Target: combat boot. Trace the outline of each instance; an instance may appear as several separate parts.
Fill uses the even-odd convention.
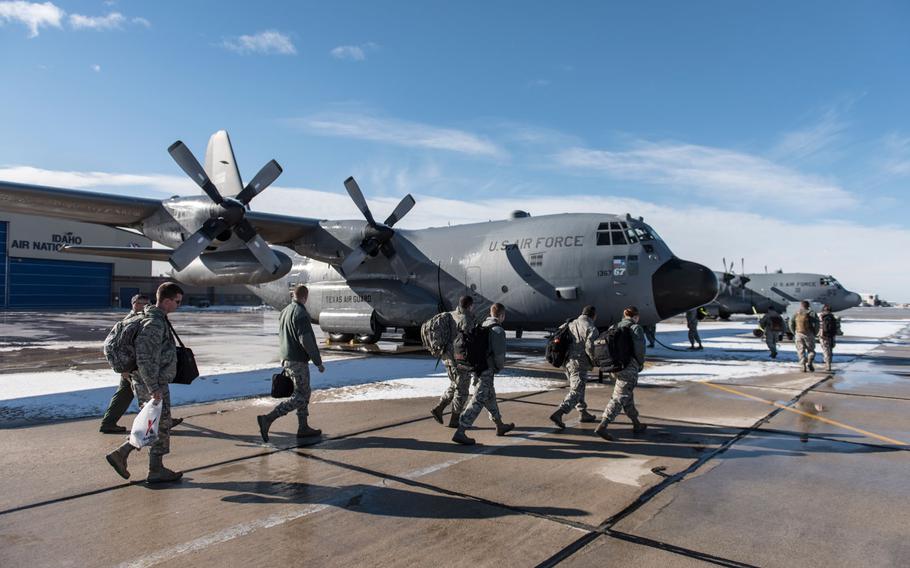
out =
[[[452,441],[464,445],[475,445],[475,440],[467,436],[465,432],[465,429],[459,426],[452,438]]]
[[[106,460],[115,470],[119,475],[125,479],[129,478],[130,474],[127,468],[127,460],[130,453],[136,449],[128,441],[112,452],[106,455]]]
[[[564,414],[562,410],[557,409],[554,413],[549,416],[549,420],[555,424],[559,430],[562,430],[566,427],[564,423],[561,419]]]
[[[433,416],[434,420],[440,424],[443,424],[443,413],[445,409],[446,405],[441,403],[437,405],[437,406],[430,410],[430,414]]]
[[[496,436],[503,436],[515,428],[515,423],[504,423],[501,419],[495,420],[496,428]]]
[[[265,415],[261,415],[257,416],[257,420],[261,436],[264,442],[269,442],[269,429],[271,425],[279,416],[277,412],[274,410]]]
[[[173,471],[165,467],[162,462],[162,455],[150,454],[149,473],[146,481],[150,484],[166,483],[179,481],[182,477],[182,472],[177,471]]]
[[[814,365],[811,361],[809,364],[808,362],[808,368],[809,372],[814,372],[815,370]]]
[[[646,431],[648,426],[645,424],[641,423],[638,419],[634,419],[633,421],[633,430],[632,430],[634,434],[638,434],[642,433]]]
[[[307,438],[319,436],[323,433],[320,429],[311,428],[308,424],[307,416],[298,415],[298,429],[296,435],[297,438]]]
[[[613,441],[613,437],[609,434],[606,431],[609,424],[607,421],[603,420],[594,430],[593,433],[608,441]]]
[[[454,409],[449,420],[448,427],[455,429],[459,428],[460,420],[460,413],[454,413]]]
[[[586,423],[594,423],[598,421],[596,416],[590,413],[586,410],[582,410],[580,413],[581,417],[579,422]]]
[[[830,362],[826,364],[826,371],[828,371],[828,372],[832,371],[832,365]]]

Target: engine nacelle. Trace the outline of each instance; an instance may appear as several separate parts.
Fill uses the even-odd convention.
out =
[[[319,315],[319,324],[323,331],[327,333],[362,335],[372,335],[377,333],[381,330],[376,317],[375,310],[328,310],[322,311]]]
[[[236,250],[210,252],[204,253],[183,270],[172,274],[176,279],[187,284],[205,286],[236,284],[259,284],[273,281],[279,279],[288,274],[292,266],[292,261],[289,256],[278,250],[272,249],[280,260],[279,270],[274,274],[268,273],[248,249],[234,249]]]

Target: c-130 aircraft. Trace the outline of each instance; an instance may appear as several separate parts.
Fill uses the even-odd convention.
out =
[[[309,286],[308,312],[333,339],[373,343],[389,328],[403,328],[406,337],[417,337],[420,324],[441,310],[451,309],[461,295],[472,294],[478,313],[499,301],[509,309],[505,327],[514,331],[552,329],[568,318],[577,316],[584,304],[596,305],[602,327],[620,319],[623,307],[638,305],[642,323],[654,323],[714,300],[718,281],[708,267],[676,258],[662,239],[640,218],[603,214],[562,214],[534,217],[515,211],[508,220],[411,230],[393,228],[416,203],[408,194],[383,223],[377,222],[354,178],[345,181],[345,188],[366,220],[324,220],[250,211],[249,202],[279,176],[282,168],[273,159],[244,187],[227,132],[218,131],[209,139],[204,168],[182,142],[174,142],[168,152],[206,195],[157,200],[5,182],[0,182],[0,210],[70,219],[137,232],[169,248],[135,248],[80,245],[64,247],[65,252],[171,262],[175,280],[197,285],[242,284],[277,310],[289,304],[289,289],[300,283]]]

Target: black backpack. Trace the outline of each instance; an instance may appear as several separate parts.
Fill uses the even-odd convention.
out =
[[[561,368],[565,363],[569,348],[573,342],[573,337],[569,329],[569,323],[574,320],[569,319],[555,331],[549,339],[546,346],[545,355],[547,362],[557,368]]]
[[[838,323],[835,316],[832,314],[824,314],[822,317],[822,332],[825,337],[834,338],[838,333]]]
[[[472,327],[459,330],[453,342],[453,348],[455,361],[458,366],[469,368],[478,374],[488,369],[487,359],[490,352],[489,344],[490,336],[490,327],[484,327],[480,322]]]
[[[607,350],[604,358],[601,362],[601,369],[605,372],[619,372],[626,368],[630,363],[634,356],[634,349],[633,336],[631,326],[624,326],[612,325],[604,334]]]

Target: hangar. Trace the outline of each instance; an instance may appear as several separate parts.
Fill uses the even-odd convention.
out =
[[[113,307],[129,308],[129,299],[138,292],[151,294],[165,278],[154,273],[167,270],[166,265],[157,267],[146,261],[63,253],[58,249],[68,244],[150,247],[152,242],[142,235],[101,226],[53,218],[0,212],[0,309],[101,309]],[[199,287],[185,286],[187,305],[233,304],[238,305],[259,305],[260,299],[241,286]]]

